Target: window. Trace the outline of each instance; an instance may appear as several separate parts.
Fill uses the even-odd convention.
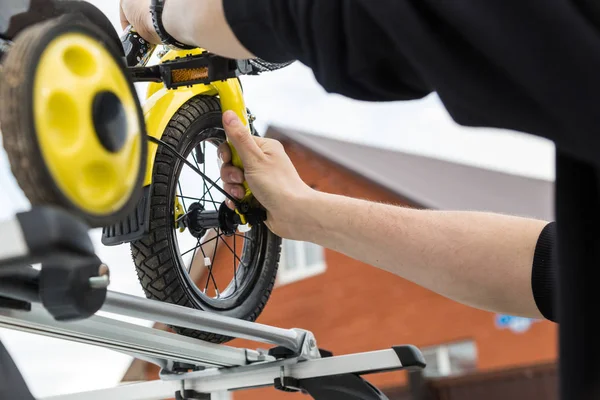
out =
[[[459,375],[465,374],[476,370],[477,358],[477,350],[474,341],[467,341],[463,342],[459,342],[421,349],[427,365],[424,371],[425,377],[441,377]]]
[[[323,248],[312,243],[287,240],[283,240],[281,257],[277,281],[278,285],[284,285],[314,276],[323,273],[326,269],[324,258],[324,252]]]

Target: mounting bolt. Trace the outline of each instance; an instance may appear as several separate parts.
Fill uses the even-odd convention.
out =
[[[109,286],[110,282],[109,269],[107,265],[101,264],[98,271],[98,276],[89,278],[89,284],[92,289],[105,289]]]

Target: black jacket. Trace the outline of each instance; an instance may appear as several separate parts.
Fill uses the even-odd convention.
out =
[[[600,87],[600,32],[595,21],[600,2],[589,0],[254,0],[224,0],[226,17],[238,39],[255,55],[268,61],[298,60],[312,69],[318,81],[327,91],[366,101],[387,101],[416,99],[436,91],[455,121],[462,125],[507,128],[552,139],[566,152],[596,163],[600,152]]]
[[[462,125],[510,129],[540,136],[554,141],[561,153],[600,167],[600,28],[600,2],[595,0],[254,0],[223,0],[226,17],[239,41],[255,55],[268,61],[279,62],[295,59],[310,67],[326,91],[365,101],[392,101],[418,99],[436,91],[455,121]],[[550,223],[540,236],[532,271],[532,288],[538,306],[545,317],[556,322],[555,303],[557,288],[556,224]]]

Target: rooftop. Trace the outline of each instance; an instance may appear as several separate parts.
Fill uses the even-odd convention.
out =
[[[276,126],[271,126],[265,136],[285,141],[292,141],[356,174],[385,188],[417,207],[433,209],[483,211],[550,220],[554,219],[553,206],[554,182],[515,175],[437,159],[323,137]]]

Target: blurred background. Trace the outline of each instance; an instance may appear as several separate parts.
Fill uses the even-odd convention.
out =
[[[242,78],[249,109],[257,116],[256,126],[261,134],[281,140],[305,181],[319,190],[413,207],[494,211],[551,219],[554,172],[554,145],[542,139],[515,132],[460,127],[452,121],[435,94],[418,101],[379,104],[354,101],[324,92],[308,69],[297,62],[290,67],[257,77]],[[452,302],[394,276],[312,244],[286,241],[276,288],[259,322],[288,328],[297,327],[313,330],[320,346],[337,355],[410,343],[421,347],[429,364],[423,375],[409,376],[403,373],[384,374],[368,378],[395,399],[421,398],[425,395],[448,399],[492,398],[500,393],[511,398],[546,399],[553,397],[556,328],[550,323],[482,312]],[[15,360],[35,397],[115,386],[118,382],[156,378],[156,369],[113,351],[0,329],[0,337]],[[127,245],[109,248],[101,246],[99,230],[92,233],[99,255],[111,268],[111,289],[143,297]],[[5,152],[0,149],[0,218],[30,207],[11,174]],[[90,0],[110,17],[119,32],[118,0]],[[223,397],[236,399],[294,397],[270,390],[260,390]],[[233,345],[256,345],[236,341]],[[152,325],[146,321],[132,321],[144,325]]]

